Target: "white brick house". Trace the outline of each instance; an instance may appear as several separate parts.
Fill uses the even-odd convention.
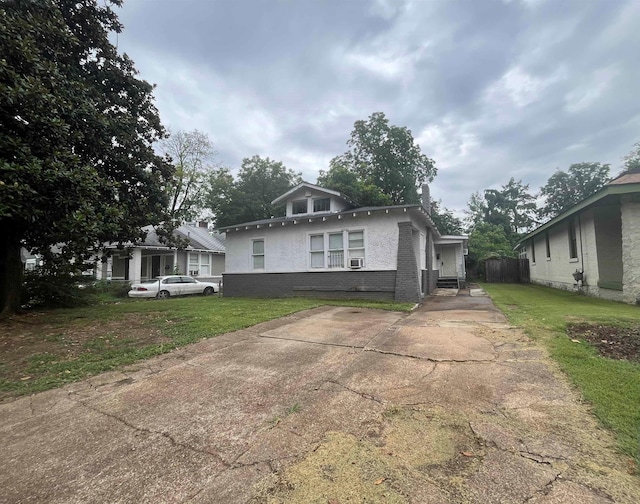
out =
[[[531,282],[567,290],[578,290],[588,295],[630,303],[640,303],[640,172],[618,177],[596,193],[538,228],[523,238],[519,244],[530,263]]]
[[[304,182],[274,200],[273,204],[285,204],[286,216],[228,226],[220,229],[226,233],[225,270],[224,274],[225,296],[275,296],[354,297],[418,302],[436,286],[439,265],[435,263],[435,241],[440,235],[430,216],[429,194],[428,187],[423,186],[423,204],[376,207],[359,207],[343,194]]]

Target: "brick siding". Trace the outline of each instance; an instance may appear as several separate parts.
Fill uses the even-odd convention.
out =
[[[399,229],[397,263],[397,271],[395,285],[395,300],[401,302],[412,302],[417,303],[421,301],[420,286],[418,274],[417,262],[414,251],[412,232],[412,224],[409,222],[401,222],[397,224]]]
[[[350,270],[346,271],[294,272],[290,273],[227,273],[223,274],[224,282],[224,297],[287,297],[300,296],[326,298],[346,298],[390,300],[394,299],[394,287],[396,283],[396,271],[372,271]]]

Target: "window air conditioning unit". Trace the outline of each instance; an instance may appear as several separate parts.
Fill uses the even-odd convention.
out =
[[[354,269],[359,269],[363,267],[363,262],[364,262],[363,258],[350,258],[349,261],[349,268]]]

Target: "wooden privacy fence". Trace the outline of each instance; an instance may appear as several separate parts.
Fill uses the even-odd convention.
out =
[[[485,280],[489,283],[530,283],[529,260],[527,259],[505,258],[507,259],[490,259],[485,261]]]

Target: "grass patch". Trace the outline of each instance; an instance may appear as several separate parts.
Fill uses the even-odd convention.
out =
[[[412,304],[353,300],[323,300],[303,298],[266,299],[228,298],[211,296],[161,300],[121,300],[88,307],[30,312],[0,323],[0,399],[39,392],[73,382],[92,375],[119,368],[203,339],[234,331],[310,308],[328,305],[408,311],[412,308]]]
[[[634,458],[640,465],[640,363],[601,357],[593,346],[584,340],[578,343],[573,342],[567,335],[567,324],[578,322],[589,322],[621,327],[631,327],[640,325],[640,308],[631,305],[582,296],[573,293],[536,285],[484,284],[484,288],[512,323],[523,328],[528,335],[546,344],[552,357],[558,362],[561,368],[578,387],[586,400],[592,404],[594,413],[604,425],[614,432],[622,452]]]

